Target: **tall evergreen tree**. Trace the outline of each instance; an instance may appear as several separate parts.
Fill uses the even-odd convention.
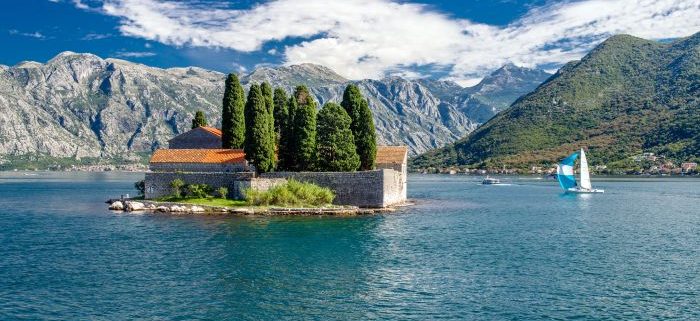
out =
[[[265,100],[266,107],[268,110],[269,115],[274,113],[273,91],[272,88],[268,82],[264,82],[259,86],[261,87],[261,91]]]
[[[244,91],[237,76],[231,72],[226,79],[222,111],[222,148],[242,148],[245,137],[245,121],[244,116],[245,96]]]
[[[345,110],[337,104],[333,103],[326,103],[318,114],[317,125],[317,158],[316,169],[323,171],[356,171],[360,165],[360,159],[357,153],[352,132],[350,128],[352,120]]]
[[[376,128],[374,124],[372,112],[369,108],[367,99],[363,99],[363,102],[360,107],[359,118],[356,123],[355,132],[354,130],[355,143],[360,160],[360,170],[371,170],[375,168],[375,164],[377,148],[376,137]]]
[[[245,105],[245,137],[244,150],[246,155],[246,159],[255,166],[257,172],[262,173],[272,171],[275,165],[275,158],[274,139],[271,122],[273,120],[267,105],[265,96],[264,96],[260,86],[256,84],[251,84],[249,91],[247,101]]]
[[[263,82],[261,85],[261,90],[264,98],[267,111],[267,117],[269,118],[267,122],[269,127],[268,129],[269,133],[267,134],[274,138],[273,139],[273,146],[276,146],[277,142],[275,129],[274,124],[274,105],[273,92],[272,88],[268,82]]]
[[[371,109],[369,109],[368,102],[362,95],[358,87],[353,84],[346,86],[341,104],[352,120],[351,129],[353,133],[356,147],[361,163],[359,168],[362,170],[370,170],[374,168],[376,156],[376,129],[374,125]]]
[[[287,112],[286,117],[280,118],[280,132],[278,156],[279,157],[278,170],[295,170],[294,166],[297,162],[297,160],[294,148],[294,115],[297,108],[296,98],[292,95],[286,102],[286,108]]]
[[[316,149],[316,102],[314,98],[310,93],[307,87],[302,85],[296,88],[293,99],[295,100],[296,107],[292,111],[292,136],[291,153],[293,153],[295,159],[295,163],[291,164],[293,169],[300,171],[307,171],[312,170],[315,163]]]
[[[192,121],[192,125],[191,128],[193,129],[198,127],[207,126],[208,124],[205,116],[203,112],[204,111],[199,110],[195,112],[195,116]]]
[[[286,122],[289,116],[288,107],[288,100],[286,91],[282,88],[276,88],[274,91],[273,101],[274,105],[274,113],[273,111],[274,118],[274,123],[276,135],[277,135],[279,141],[282,130],[282,128]]]

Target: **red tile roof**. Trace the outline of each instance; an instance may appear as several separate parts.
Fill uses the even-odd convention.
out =
[[[245,154],[242,149],[158,149],[153,154],[149,163],[199,163],[220,164],[241,163],[245,163]]]
[[[222,132],[220,129],[213,127],[206,126],[202,126],[198,128],[200,128],[208,132],[220,137],[222,136]]]
[[[408,150],[407,146],[377,146],[376,160],[375,163],[378,164],[403,164],[406,158]]]

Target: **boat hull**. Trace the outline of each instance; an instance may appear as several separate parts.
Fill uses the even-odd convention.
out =
[[[600,193],[604,193],[604,190],[600,189],[592,189],[574,188],[570,188],[566,190],[566,193],[585,194]]]

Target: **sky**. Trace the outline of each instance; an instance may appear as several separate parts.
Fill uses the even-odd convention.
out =
[[[611,35],[624,33],[648,39],[665,40],[689,36],[700,31],[700,0],[580,0],[576,1],[518,0],[436,0],[405,1],[379,0],[277,0],[259,1],[183,0],[6,0],[0,13],[0,64],[13,65],[26,60],[45,62],[62,51],[87,52],[103,57],[119,58],[158,67],[175,67],[194,66],[226,72],[247,73],[258,67],[310,63],[325,65],[348,79],[380,78],[395,75],[412,78],[428,77],[455,81],[464,86],[473,85],[490,72],[507,63],[552,71],[569,61],[579,59],[595,46]]]

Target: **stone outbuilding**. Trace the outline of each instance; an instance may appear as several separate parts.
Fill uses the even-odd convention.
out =
[[[220,149],[222,146],[222,134],[221,130],[213,127],[203,126],[192,129],[169,140],[169,149]]]
[[[375,162],[375,167],[378,169],[392,169],[398,174],[395,179],[400,186],[400,190],[397,196],[396,202],[404,202],[407,198],[407,185],[408,171],[407,167],[408,157],[408,146],[377,146],[377,152]]]

